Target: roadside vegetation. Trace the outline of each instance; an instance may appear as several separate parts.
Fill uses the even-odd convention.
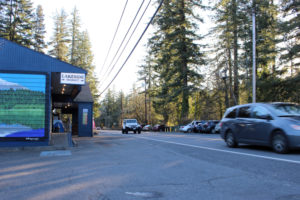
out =
[[[155,28],[153,35],[148,42],[148,52],[139,70],[139,81],[133,88],[130,94],[126,95],[111,88],[101,102],[101,116],[97,122],[108,127],[119,125],[122,118],[136,118],[141,124],[165,124],[169,126],[184,124],[195,119],[199,120],[220,119],[226,108],[234,105],[252,102],[252,10],[256,12],[256,77],[257,81],[256,98],[257,102],[270,102],[279,101],[300,103],[300,72],[299,68],[300,62],[300,24],[299,1],[293,0],[281,0],[277,1],[265,0],[254,1],[236,0],[217,0],[205,5],[201,1],[187,0],[170,1],[166,0],[163,5],[153,24]],[[215,25],[206,33],[202,34],[206,22],[201,18],[206,13],[210,13],[211,23]]]
[[[54,15],[54,28],[50,43],[45,42],[45,30],[43,9],[40,5],[34,9],[31,0],[0,0],[0,36],[43,53],[46,53],[61,60],[83,68],[88,71],[87,80],[90,84],[94,100],[94,116],[97,125],[112,127],[119,127],[123,118],[135,118],[142,124],[165,124],[169,126],[184,124],[194,119],[203,120],[220,119],[228,106],[252,102],[252,11],[256,14],[256,68],[257,102],[269,102],[280,101],[300,103],[300,13],[299,9],[300,5],[299,0],[255,0],[251,1],[243,0],[214,0],[210,1],[190,0],[165,0],[159,12],[153,21],[154,31],[147,44],[147,52],[139,71],[139,78],[129,94],[110,88],[100,102],[96,75],[88,32],[81,29],[79,12],[76,8],[69,14],[62,10]],[[206,23],[214,24],[211,29],[207,30]],[[161,2],[157,0],[155,6]]]

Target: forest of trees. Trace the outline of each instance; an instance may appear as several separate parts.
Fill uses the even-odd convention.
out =
[[[0,0],[0,36],[14,42],[42,53],[46,53],[58,59],[80,67],[88,71],[88,74],[86,78],[90,86],[94,101],[94,117],[99,117],[100,114],[99,109],[99,93],[97,87],[98,82],[95,73],[95,66],[93,62],[93,54],[91,50],[91,45],[88,33],[86,30],[82,30],[80,22],[80,18],[78,10],[75,7],[69,16],[63,9],[55,14],[53,17],[54,21],[54,27],[50,41],[46,43],[46,31],[44,21],[43,7],[38,5],[35,9],[31,0]]]
[[[296,0],[255,0],[251,1],[241,0],[216,0],[204,5],[203,1],[191,0],[164,0],[163,6],[153,22],[155,30],[147,45],[148,52],[144,60],[144,64],[140,66],[139,81],[144,85],[138,89],[135,85],[129,95],[110,89],[101,102],[101,116],[97,122],[109,127],[118,125],[123,118],[136,118],[141,124],[153,124],[160,123],[172,126],[185,123],[194,119],[220,119],[226,108],[234,105],[252,102],[252,12],[255,12],[256,26],[256,102],[265,102],[283,101],[300,103],[300,2]],[[215,25],[209,30],[208,34],[201,34],[206,22],[202,18],[205,13],[211,16],[211,23]],[[157,5],[161,2],[157,1]]]
[[[43,9],[40,5],[35,8],[30,0],[0,0],[0,36],[40,52],[48,54],[61,60],[83,68],[88,71],[88,80],[95,100],[94,111],[97,125],[118,127],[124,118],[136,118],[141,124],[166,124],[170,126],[182,124],[194,119],[220,119],[226,108],[238,104],[252,102],[252,13],[255,12],[256,22],[256,61],[256,102],[263,102],[283,101],[300,103],[300,2],[296,0],[215,0],[211,1],[189,0],[164,0],[161,8],[152,23],[154,30],[147,44],[147,54],[139,68],[139,78],[129,94],[110,88],[100,102],[90,40],[87,31],[82,30],[79,13],[76,8],[69,14],[62,10],[56,13],[54,17],[54,27],[50,41],[45,41],[45,29]],[[206,30],[205,23],[214,24],[210,30]],[[212,21],[204,21],[206,14],[210,17]],[[155,7],[159,4],[161,0],[156,0]]]

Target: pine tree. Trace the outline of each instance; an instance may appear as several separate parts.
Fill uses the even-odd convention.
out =
[[[33,43],[34,49],[35,50],[44,53],[44,51],[47,46],[45,40],[45,36],[46,32],[45,29],[44,18],[43,9],[41,5],[38,5],[36,11],[35,15],[35,19],[33,31],[34,45]]]
[[[277,50],[276,48],[278,35],[279,35],[278,28],[278,13],[277,8],[273,1],[265,0],[256,0],[253,4],[253,8],[255,8],[256,22],[256,66],[257,84],[256,97],[257,101],[270,101],[273,92],[272,85],[278,80],[277,77],[281,73],[278,66],[276,66],[276,62]],[[271,90],[267,90],[268,87]]]
[[[249,24],[246,11],[242,9],[246,1],[240,0],[219,0],[216,4],[215,8],[216,12],[216,19],[217,24],[214,31],[217,36],[219,40],[219,44],[217,49],[218,53],[217,55],[218,59],[222,64],[218,70],[221,71],[223,70],[227,72],[228,70],[229,80],[229,106],[233,105],[238,104],[240,100],[239,96],[240,90],[239,86],[240,82],[241,60],[240,54],[241,49],[241,45],[244,41],[241,42],[241,38],[245,36],[248,31],[248,29],[245,30],[245,26]],[[246,40],[249,40],[248,36]]]
[[[62,9],[59,15],[58,11],[54,17],[54,32],[50,43],[49,43],[52,47],[52,48],[49,52],[49,54],[60,60],[67,62],[69,60],[68,57],[68,44],[70,43],[68,27],[67,20],[67,16],[66,12]]]
[[[86,31],[78,33],[78,38],[74,39],[77,40],[76,54],[75,65],[87,70],[88,73],[86,78],[90,85],[91,92],[93,96],[94,104],[94,116],[95,118],[99,116],[100,115],[99,110],[100,105],[98,104],[99,100],[98,83],[97,78],[95,74],[95,67],[93,63],[93,55],[91,49],[91,45],[87,30]]]
[[[169,107],[167,103],[176,102],[180,112],[178,116],[180,122],[188,120],[189,106],[189,97],[192,91],[196,86],[192,83],[197,83],[201,77],[198,72],[200,64],[203,64],[203,56],[200,52],[199,47],[194,40],[200,39],[195,33],[196,26],[191,19],[196,16],[192,9],[196,5],[194,1],[184,0],[174,1],[166,0],[154,23],[158,29],[149,42],[149,45],[154,58],[156,58],[154,70],[158,76],[160,84],[156,94],[160,99],[153,103],[154,106],[158,112],[159,107],[166,109]],[[168,120],[168,116],[164,116],[166,122]]]
[[[275,60],[277,53],[275,48],[276,44],[276,37],[278,34],[277,23],[278,25],[277,12],[277,8],[272,1],[266,0],[259,0],[261,1],[256,1],[256,5],[253,6],[256,7],[256,29],[257,35],[256,39],[257,61],[258,66],[256,67],[262,72],[267,73],[272,74],[270,73],[275,73]]]
[[[0,27],[0,37],[3,37],[9,40],[17,43],[27,47],[32,47],[33,44],[32,39],[32,33],[34,17],[33,14],[32,2],[29,0],[1,0],[1,7],[0,14],[1,12]]]
[[[79,54],[78,48],[80,29],[80,19],[78,10],[74,7],[73,11],[71,14],[71,18],[70,22],[71,26],[70,25],[71,40],[70,57],[70,63],[74,65],[78,65],[75,63],[78,62],[79,57],[78,53]]]
[[[285,44],[285,46],[282,50],[282,54],[281,58],[290,68],[290,73],[292,76],[298,73],[296,70],[298,67],[298,72],[300,72],[299,68],[300,64],[299,58],[300,56],[300,33],[299,35],[300,29],[300,2],[297,0],[281,0],[281,6],[282,4],[281,10],[283,13],[283,19],[281,22],[281,31],[283,35],[283,40]]]
[[[142,81],[144,85],[145,83],[144,89],[145,87],[143,94],[144,92],[145,98],[145,111],[147,115],[146,114],[145,121],[145,122],[147,125],[150,120],[151,122],[151,106],[152,108],[151,97],[153,96],[152,89],[152,85],[154,84],[153,65],[151,57],[148,55],[147,55],[144,61],[146,63],[138,67],[141,69],[138,72],[139,77],[139,81]]]
[[[5,13],[6,9],[5,11],[6,4],[5,0],[0,0],[0,37],[3,37],[5,32],[5,19],[6,11]]]

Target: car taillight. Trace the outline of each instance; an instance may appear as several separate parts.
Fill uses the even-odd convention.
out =
[[[222,121],[220,124],[220,129],[222,126]]]

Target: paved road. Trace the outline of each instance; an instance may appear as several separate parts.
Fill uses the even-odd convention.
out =
[[[100,135],[93,138],[77,138],[78,146],[68,151],[42,152],[38,151],[24,151],[10,152],[0,151],[0,199],[34,199],[113,200],[158,199],[175,200],[224,199],[233,200],[238,199],[291,200],[300,199],[300,151],[295,151],[287,155],[280,155],[273,153],[270,149],[246,145],[233,149],[228,149],[218,135],[167,133],[148,133],[123,135],[118,131],[102,131]]]

